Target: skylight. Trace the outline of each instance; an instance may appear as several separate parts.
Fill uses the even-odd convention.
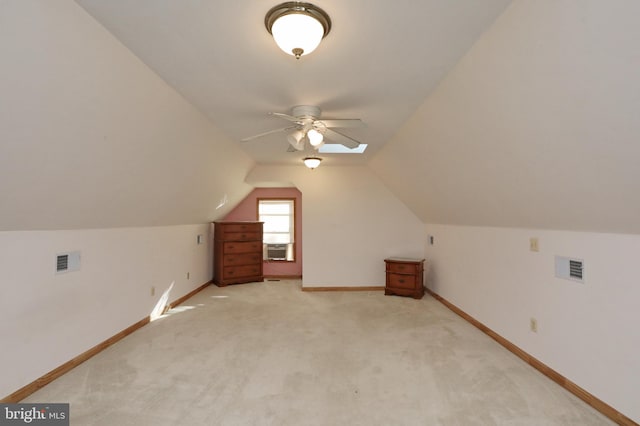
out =
[[[359,154],[363,153],[366,149],[368,145],[363,143],[362,143],[357,147],[352,149],[348,148],[343,145],[339,144],[325,144],[320,147],[318,152],[323,153],[349,154]]]

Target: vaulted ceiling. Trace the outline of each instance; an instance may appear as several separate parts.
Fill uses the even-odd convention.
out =
[[[344,133],[370,145],[364,155],[324,155],[324,165],[368,164],[423,222],[640,233],[639,145],[637,139],[640,133],[639,30],[633,17],[640,13],[638,2],[587,0],[580,2],[517,0],[452,1],[448,0],[374,2],[363,0],[315,2],[330,14],[334,26],[317,51],[298,60],[279,51],[263,24],[265,13],[276,4],[255,0],[227,2],[202,1],[110,0],[76,0],[83,7],[145,63],[200,110],[260,165],[298,163],[305,153],[288,153],[285,134],[279,133],[242,144],[240,139],[288,124],[267,112],[289,112],[293,105],[306,104],[321,106],[324,118],[362,118],[367,128],[344,129]]]
[[[454,1],[447,0],[375,2],[364,0],[325,0],[314,2],[331,16],[332,30],[315,52],[298,60],[280,51],[264,26],[265,13],[278,3],[255,0],[228,1],[196,0],[169,1],[149,0],[77,0],[77,2],[152,69],[206,115],[214,124],[236,142],[259,163],[297,164],[306,153],[287,153],[286,133],[278,133],[245,143],[239,142],[243,138],[274,129],[285,127],[290,123],[267,114],[273,112],[290,113],[291,107],[302,104],[320,106],[323,118],[361,118],[368,126],[364,128],[342,129],[343,133],[369,145],[364,155],[323,155],[326,164],[362,164],[368,161],[395,133],[510,2],[506,0]]]
[[[265,177],[285,163],[298,168],[305,153],[288,153],[285,134],[276,134],[244,144],[240,139],[288,124],[267,112],[287,112],[295,104],[315,104],[323,109],[323,118],[362,118],[368,126],[343,131],[370,146],[364,155],[324,155],[323,167],[357,165],[369,169],[424,223],[596,231],[640,234],[640,143],[640,49],[639,2],[624,0],[541,1],[519,0],[366,2],[362,0],[317,2],[332,16],[333,28],[316,52],[297,61],[279,50],[263,25],[264,14],[275,4],[254,0],[226,2],[199,0],[84,0],[52,2],[14,0],[0,3],[1,91],[0,213],[2,230],[164,225],[203,222],[220,217],[251,190],[250,176],[257,168]]]

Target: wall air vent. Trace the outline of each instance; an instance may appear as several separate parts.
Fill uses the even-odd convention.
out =
[[[582,280],[583,276],[583,266],[582,261],[579,261],[571,259],[569,261],[569,273],[570,277],[575,279]]]
[[[57,258],[56,272],[66,272],[68,269],[68,258],[69,258],[68,254],[63,254],[65,255],[58,255]]]
[[[583,260],[572,258],[556,256],[555,259],[555,274],[557,278],[560,278],[580,282],[584,282],[584,264]]]
[[[61,253],[56,255],[56,273],[62,273],[76,271],[80,269],[80,254],[79,250],[74,252]]]

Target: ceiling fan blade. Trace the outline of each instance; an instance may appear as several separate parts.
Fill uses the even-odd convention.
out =
[[[366,127],[366,124],[360,119],[330,119],[326,120],[322,119],[321,121],[327,126],[325,127],[334,128],[353,128]]]
[[[347,136],[335,131],[331,129],[327,129],[324,136],[329,139],[336,143],[341,144],[351,149],[358,147],[361,143]]]
[[[258,138],[269,135],[270,134],[281,132],[292,129],[298,127],[296,126],[291,126],[289,127],[288,127],[272,130],[262,133],[255,135],[242,139],[241,140],[242,142],[246,142],[251,141]]]
[[[271,115],[282,118],[286,120],[298,123],[300,122],[300,119],[296,117],[286,114],[274,112],[270,112],[269,115]]]

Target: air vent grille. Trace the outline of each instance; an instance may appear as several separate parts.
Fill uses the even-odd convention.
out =
[[[584,283],[584,261],[580,259],[566,257],[556,256],[555,259],[555,273],[556,277],[569,280]]]
[[[569,260],[569,267],[570,277],[577,279],[582,280],[583,276],[583,266],[582,261],[573,260]]]
[[[80,269],[80,251],[70,252],[56,254],[56,273],[63,273],[77,271]]]
[[[57,262],[56,271],[58,272],[67,271],[68,269],[68,255],[58,255],[57,258]]]

